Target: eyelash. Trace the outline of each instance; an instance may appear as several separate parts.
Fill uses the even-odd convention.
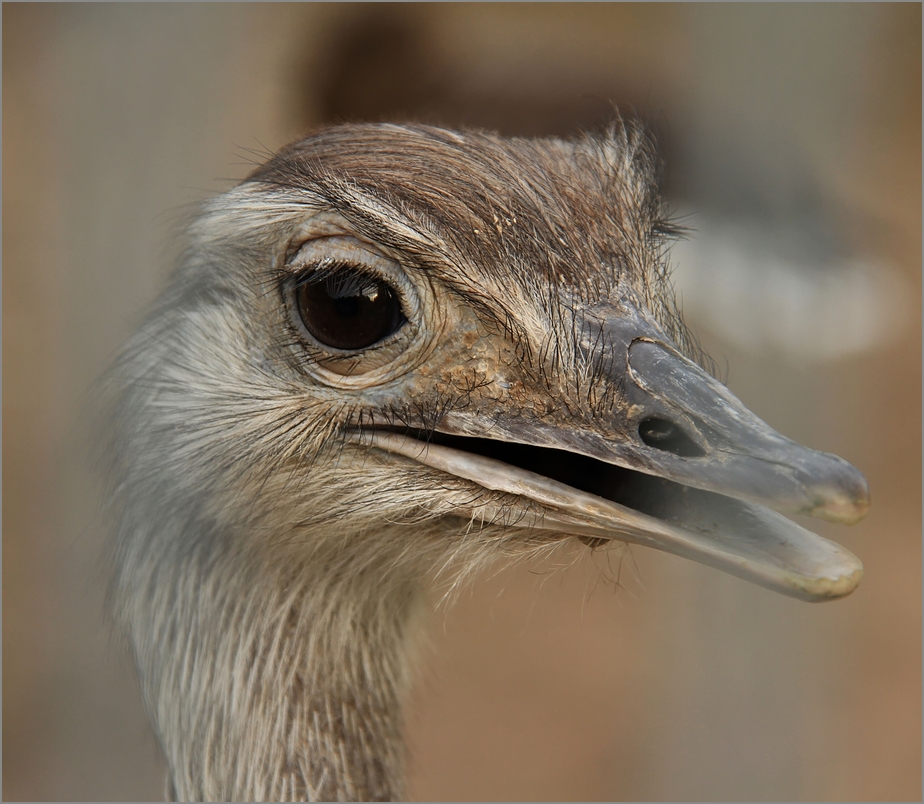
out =
[[[347,261],[326,258],[315,264],[303,266],[295,276],[295,280],[292,284],[291,289],[295,290],[310,282],[319,282],[323,281],[339,271],[348,270],[369,278],[373,281],[386,281],[384,277],[380,277],[361,264],[351,263]],[[291,274],[288,275],[291,282]]]

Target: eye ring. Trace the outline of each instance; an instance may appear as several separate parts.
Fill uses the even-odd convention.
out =
[[[324,260],[295,281],[293,291],[295,309],[304,327],[319,344],[334,351],[342,353],[364,351],[387,339],[401,329],[407,321],[399,293],[391,284],[362,266],[339,260]]]
[[[280,290],[289,338],[285,344],[285,351],[292,365],[300,372],[330,387],[359,390],[385,386],[402,380],[432,352],[443,328],[443,317],[433,313],[437,311],[432,284],[424,277],[408,272],[397,257],[383,252],[375,245],[352,235],[338,233],[317,236],[289,246],[279,256]],[[340,349],[316,326],[313,333],[299,310],[300,289],[307,283],[319,283],[345,269],[354,275],[339,278],[347,280],[347,296],[372,288],[387,299],[393,315],[385,318],[389,324],[373,334],[382,336],[370,345],[356,349]],[[334,297],[343,293],[335,281],[331,286]],[[358,342],[340,341],[341,345],[357,346]],[[393,297],[401,311],[390,306]],[[321,283],[322,292],[327,293],[327,288]],[[425,319],[428,327],[420,326]]]

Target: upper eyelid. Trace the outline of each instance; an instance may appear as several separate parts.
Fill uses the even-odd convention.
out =
[[[388,263],[397,263],[398,261],[380,252],[372,246],[348,236],[326,236],[308,239],[295,244],[290,244],[286,251],[284,264],[288,268],[298,268],[318,261],[327,259],[360,264],[381,262]],[[312,253],[317,249],[324,249],[321,254]]]
[[[406,272],[406,268],[400,261],[367,248],[344,248],[338,244],[333,247],[343,254],[324,255],[317,258],[311,255],[302,255],[306,248],[316,243],[335,238],[319,238],[303,242],[280,267],[284,278],[300,277],[321,267],[322,273],[328,265],[331,270],[342,268],[357,270],[385,281],[391,281],[401,285],[412,284]]]
[[[369,266],[331,258],[327,258],[317,264],[306,263],[289,273],[293,279],[292,286],[296,289],[310,281],[322,281],[338,271],[349,270],[379,281],[390,279]]]

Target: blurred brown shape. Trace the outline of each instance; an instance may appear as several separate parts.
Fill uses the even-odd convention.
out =
[[[473,77],[460,65],[433,44],[433,29],[410,7],[390,4],[360,5],[334,36],[322,70],[306,74],[306,94],[319,97],[318,115],[327,122],[410,120],[449,127],[464,126],[489,129],[513,136],[564,136],[604,125],[612,119],[615,108],[631,106],[609,76],[595,76],[589,87],[586,82],[543,85],[520,75],[512,80],[491,80],[494,76]]]

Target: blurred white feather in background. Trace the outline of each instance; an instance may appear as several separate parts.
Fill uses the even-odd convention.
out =
[[[772,352],[799,364],[843,358],[883,346],[901,335],[911,318],[910,287],[902,275],[881,258],[858,256],[833,257],[813,262],[801,261],[781,252],[780,244],[795,240],[794,234],[784,229],[693,215],[687,217],[695,231],[673,248],[674,284],[685,313],[722,339],[745,351],[765,353]]]

